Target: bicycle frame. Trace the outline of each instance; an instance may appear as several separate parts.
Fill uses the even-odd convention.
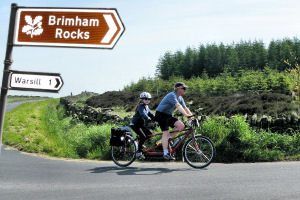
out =
[[[184,141],[187,138],[192,134],[193,141],[194,141],[197,152],[199,150],[198,146],[195,142],[195,137],[194,129],[192,128],[187,128],[181,131],[173,131],[169,133],[174,133],[179,132],[179,134],[175,137],[168,140],[169,151],[171,154],[175,152],[180,146]],[[163,151],[152,151],[162,146],[162,143],[159,144],[155,146],[151,147],[144,151],[144,155],[147,156],[161,156],[163,155]],[[185,136],[181,139],[182,140],[178,142],[175,147],[172,147],[170,144],[171,141],[173,141],[179,137],[181,136]],[[149,137],[152,137],[164,134],[162,133],[157,133],[153,135],[149,135]]]

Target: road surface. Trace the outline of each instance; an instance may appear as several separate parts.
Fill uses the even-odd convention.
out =
[[[214,163],[206,169],[199,170],[191,168],[187,164],[179,162],[173,163],[161,163],[137,162],[126,168],[121,168],[116,166],[110,161],[99,162],[93,161],[75,161],[55,160],[26,154],[13,150],[2,149],[0,157],[0,199],[17,200],[17,199],[40,200],[56,199],[63,200],[86,199],[105,200],[124,199],[129,200],[136,199],[140,200],[167,199],[222,199],[235,200],[246,199],[257,200],[276,199],[280,200],[291,199],[300,199],[300,162],[249,163],[247,164],[222,164]]]
[[[199,170],[191,168],[187,164],[180,162],[135,162],[130,167],[122,168],[115,166],[113,162],[109,161],[72,161],[53,159],[23,153],[3,147],[0,157],[0,200],[73,200],[77,199],[92,200],[148,200],[161,199],[168,200],[181,199],[214,200],[218,199],[227,200],[265,200],[272,199],[285,200],[300,199],[300,162],[243,163],[231,164],[212,163],[208,168]]]

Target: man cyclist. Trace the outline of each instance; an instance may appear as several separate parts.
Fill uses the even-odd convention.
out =
[[[169,154],[168,149],[168,139],[172,137],[177,132],[170,134],[169,127],[175,128],[172,130],[175,131],[180,131],[184,129],[184,123],[172,116],[172,115],[175,110],[176,109],[185,116],[189,119],[191,119],[192,115],[191,111],[187,107],[182,96],[183,95],[184,95],[188,86],[186,85],[182,82],[177,82],[175,85],[175,90],[166,95],[157,107],[155,117],[160,127],[163,132],[162,139],[162,144],[164,153],[163,158],[166,160],[175,160],[175,158]]]

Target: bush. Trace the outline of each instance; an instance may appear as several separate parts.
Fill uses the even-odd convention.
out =
[[[283,135],[263,130],[252,130],[249,125],[242,116],[235,116],[227,122],[219,118],[212,118],[205,122],[198,130],[198,132],[212,139],[215,145],[217,153],[215,160],[221,162],[237,162],[252,161],[250,162],[259,161],[273,161],[299,157],[300,151],[299,141],[300,137],[300,132],[296,132],[292,135]]]
[[[212,140],[213,140],[216,146],[219,146],[227,135],[229,134],[229,130],[225,127],[225,117],[217,118],[218,117],[215,117],[211,118],[202,125],[197,131],[199,132],[203,135],[207,136]]]
[[[280,93],[285,94],[290,93],[295,86],[295,82],[293,79],[293,73],[289,72],[279,72],[276,70],[267,68],[262,71],[258,70],[241,70],[233,76],[231,73],[226,72],[222,73],[218,76],[213,78],[209,78],[193,77],[189,79],[185,79],[182,77],[171,77],[167,81],[159,78],[146,78],[144,77],[136,83],[132,83],[124,87],[123,91],[132,92],[137,92],[146,91],[159,94],[164,93],[168,91],[172,91],[176,82],[181,81],[185,82],[189,87],[189,91],[203,95],[210,96],[224,96],[233,94],[237,92],[243,92],[276,93]]]
[[[102,159],[106,160],[109,159],[109,153],[110,145],[109,147],[110,130],[112,126],[107,124],[106,125],[98,126],[92,126],[87,128],[84,124],[77,124],[71,131],[74,137],[70,138],[70,142],[78,156],[82,158],[98,159]]]

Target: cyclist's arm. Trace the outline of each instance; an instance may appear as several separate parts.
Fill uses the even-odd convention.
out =
[[[191,113],[188,108],[183,108],[181,104],[177,102],[175,105],[177,110],[185,116],[187,117],[191,115]]]
[[[190,112],[189,108],[185,107],[187,108],[184,108],[184,109],[189,116],[193,115],[191,111]]]
[[[142,118],[143,118],[144,121],[148,121],[152,119],[148,116],[148,113],[146,109],[145,110],[145,106],[141,105],[140,105],[137,110]]]
[[[155,116],[151,111],[149,108],[148,115],[151,119],[152,120],[154,121],[155,117]]]
[[[184,109],[189,116],[192,116],[188,118],[190,119],[188,120],[190,120],[194,118],[192,112],[188,109],[190,108],[185,107],[187,108],[184,108]]]

